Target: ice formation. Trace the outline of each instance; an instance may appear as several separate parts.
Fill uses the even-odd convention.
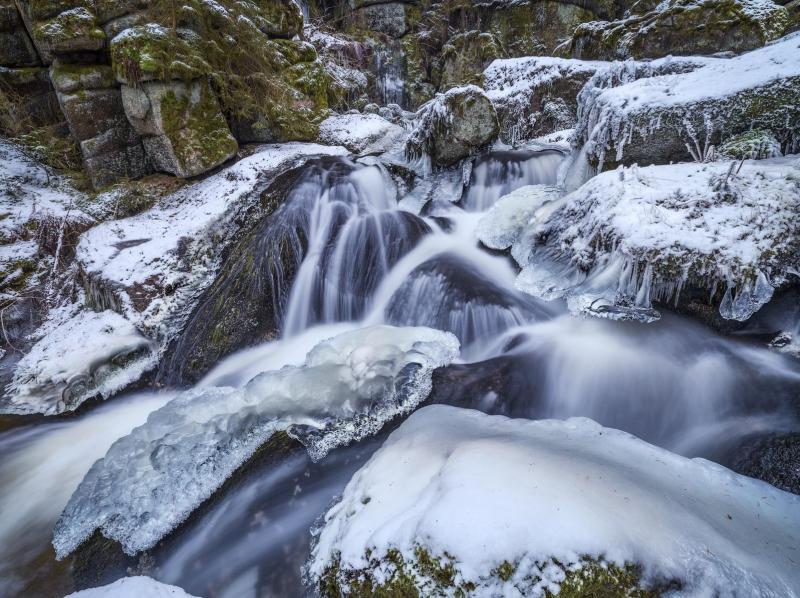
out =
[[[430,393],[432,371],[456,359],[460,345],[454,335],[430,329],[377,326],[343,333],[316,346],[308,353],[303,366],[290,366],[256,376],[242,388],[203,387],[188,391],[149,416],[147,423],[115,443],[106,455],[94,465],[70,500],[55,529],[53,543],[60,558],[68,554],[100,527],[106,537],[119,541],[125,551],[132,554],[151,547],[180,523],[264,443],[275,431],[287,430],[304,443],[313,459],[321,459],[332,448],[375,433],[391,418],[412,409]]]
[[[500,198],[487,212],[480,221],[476,230],[478,237],[483,244],[492,249],[501,250],[510,248],[517,240],[522,231],[531,221],[538,210],[544,205],[557,199],[562,195],[559,188],[547,185],[528,185],[519,188],[512,192]]]
[[[6,395],[0,403],[0,412],[21,414],[36,413],[51,415],[76,409],[82,402],[94,396],[106,398],[132,381],[155,364],[152,343],[140,334],[130,322],[120,315],[110,311],[94,312],[88,310],[79,312],[45,334],[17,364],[11,382],[6,389]]]
[[[564,570],[548,566],[555,561],[580,568],[582,559],[595,559],[618,565],[640,565],[643,582],[678,580],[686,596],[729,595],[733,587],[740,596],[797,596],[800,585],[800,498],[705,460],[683,458],[620,431],[605,428],[588,419],[530,421],[509,419],[451,407],[431,406],[414,413],[352,478],[341,499],[325,516],[307,569],[312,582],[332,573],[342,587],[365,571],[379,583],[386,581],[399,557],[413,564],[422,548],[429,558],[444,557],[452,567],[454,585],[469,582],[475,584],[474,596],[541,596],[558,591]],[[413,583],[425,593],[425,567],[418,567]]]
[[[100,587],[88,589],[70,594],[65,598],[195,598],[178,587],[161,583],[151,578],[143,576],[124,577],[113,583]]]
[[[698,290],[717,303],[724,319],[746,320],[770,299],[774,289],[789,278],[798,253],[797,213],[800,208],[800,162],[794,157],[739,163],[684,164],[623,168],[596,176],[553,208],[548,217],[540,218],[525,230],[511,252],[523,269],[517,281],[518,288],[546,300],[565,296],[572,311],[615,318],[651,321],[659,316],[652,309],[652,301],[678,304],[685,289]]]

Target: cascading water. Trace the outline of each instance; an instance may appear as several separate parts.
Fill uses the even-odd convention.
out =
[[[709,457],[725,463],[748,437],[800,429],[793,401],[800,391],[800,369],[795,361],[739,340],[724,339],[704,327],[668,313],[656,325],[576,319],[559,302],[545,303],[515,289],[517,269],[506,255],[488,251],[478,243],[476,227],[483,214],[500,197],[524,185],[556,185],[564,154],[550,150],[541,152],[493,152],[477,160],[458,204],[428,195],[437,186],[422,180],[403,197],[385,168],[373,162],[332,159],[313,160],[285,181],[280,208],[263,213],[226,256],[218,280],[209,288],[171,352],[162,381],[171,386],[197,382],[194,393],[225,386],[229,394],[243,391],[260,373],[301,367],[312,347],[339,334],[374,325],[426,326],[454,333],[462,343],[461,362],[436,370],[430,400],[521,417],[589,417],[686,455]],[[149,553],[147,574],[202,596],[303,596],[300,570],[309,553],[309,527],[340,492],[351,475],[381,443],[381,435],[337,450],[315,464],[301,447],[274,463],[261,463]],[[0,433],[6,459],[0,467],[0,505],[25,501],[21,493],[52,498],[46,506],[31,504],[15,524],[40,530],[51,530],[70,493],[96,457],[164,401],[163,395],[122,398],[72,420]],[[38,534],[23,554],[5,554],[2,571],[18,584],[0,595],[14,596],[31,581],[31,564],[53,551]],[[314,381],[322,390],[334,385],[324,366],[314,371]],[[215,434],[242,420],[225,413]],[[186,421],[180,430],[191,437],[197,424]],[[61,581],[69,573],[53,568],[48,575]],[[1,530],[9,547],[17,528]],[[366,345],[363,353],[380,361]],[[124,410],[136,400],[132,415]],[[59,468],[62,459],[72,468]]]

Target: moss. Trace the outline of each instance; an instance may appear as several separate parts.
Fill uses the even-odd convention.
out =
[[[735,159],[764,159],[776,157],[780,156],[780,145],[770,131],[762,129],[755,129],[733,137],[725,141],[721,146],[719,151],[722,156]]]
[[[33,37],[39,41],[43,42],[52,48],[58,49],[63,45],[72,45],[79,39],[81,44],[88,44],[89,47],[80,49],[100,49],[106,41],[106,35],[101,27],[95,14],[83,6],[66,10],[50,20],[37,24],[33,31]]]

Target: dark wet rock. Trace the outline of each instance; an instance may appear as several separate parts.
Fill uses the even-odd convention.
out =
[[[800,495],[800,433],[794,432],[785,434],[762,437],[750,440],[740,447],[733,459],[731,466],[736,472],[765,481],[779,488]]]

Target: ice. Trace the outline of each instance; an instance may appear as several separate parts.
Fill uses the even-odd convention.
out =
[[[643,581],[672,579],[682,582],[681,595],[701,596],[726,595],[797,597],[800,586],[800,498],[705,460],[680,457],[620,431],[605,428],[588,419],[550,420],[514,420],[446,406],[429,406],[411,415],[349,482],[341,501],[325,515],[307,570],[312,581],[318,581],[329,565],[338,564],[337,582],[346,587],[348,575],[355,570],[368,570],[379,581],[392,572],[387,553],[395,549],[408,564],[417,558],[415,550],[422,546],[433,558],[445,555],[453,565],[455,583],[474,582],[476,596],[543,596],[558,592],[558,578],[549,580],[540,567],[556,560],[566,566],[580,567],[581,559],[590,558],[620,565],[627,563],[641,565]],[[505,562],[514,567],[505,581],[496,571]],[[417,583],[424,583],[424,573],[417,573]]]
[[[110,311],[96,312],[84,310],[56,325],[35,344],[17,363],[11,382],[5,390],[5,395],[0,402],[0,413],[30,414],[37,413],[52,415],[75,409],[86,400],[94,396],[106,398],[140,377],[142,373],[156,364],[151,341],[141,335],[130,322],[118,314]],[[58,317],[55,312],[50,318]]]
[[[70,594],[64,598],[195,598],[178,587],[161,583],[151,578],[143,576],[124,577],[111,584],[81,591]]]
[[[425,328],[374,326],[341,334],[318,344],[308,353],[303,366],[290,366],[257,375],[243,387],[200,387],[186,392],[149,416],[147,423],[115,443],[104,457],[93,466],[69,502],[56,527],[53,544],[60,559],[72,551],[98,528],[108,537],[118,541],[130,555],[153,546],[209,496],[276,431],[287,430],[304,443],[313,459],[322,459],[330,449],[377,432],[388,419],[412,409],[430,393],[432,370],[452,362],[459,354],[458,340],[451,334]]]
[[[650,322],[659,316],[651,309],[654,301],[678,304],[684,287],[702,291],[718,304],[723,318],[745,321],[771,298],[774,288],[788,280],[798,247],[797,212],[800,207],[800,163],[795,156],[740,163],[682,164],[624,168],[600,174],[569,195],[549,206],[550,215],[538,214],[536,221],[527,227],[511,250],[523,270],[517,280],[517,287],[543,299],[567,298],[571,310],[616,319],[637,319]]]
[[[478,237],[483,244],[492,249],[501,250],[510,248],[517,240],[522,231],[530,222],[536,213],[544,204],[559,198],[562,192],[556,187],[547,185],[528,185],[519,188],[512,192],[500,198],[488,211],[480,221],[476,230]]]

